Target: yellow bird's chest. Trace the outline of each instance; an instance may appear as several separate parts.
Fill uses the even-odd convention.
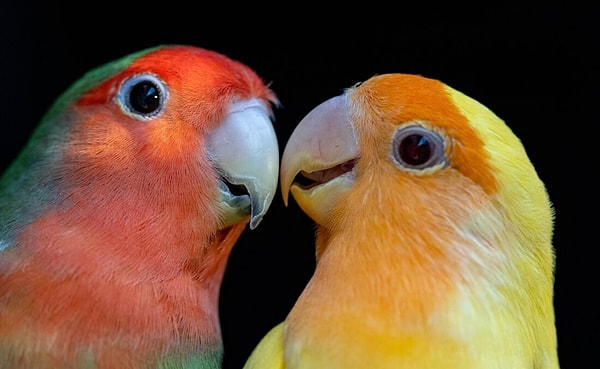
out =
[[[389,309],[372,307],[372,311],[367,311],[363,309],[352,309],[306,310],[300,314],[291,313],[286,322],[284,357],[287,369],[345,368],[412,369],[439,368],[447,369],[516,368],[531,369],[532,355],[529,345],[524,342],[523,332],[519,332],[517,324],[500,316],[495,323],[490,316],[479,316],[475,313],[465,314],[456,306],[444,313],[433,312],[428,316],[409,315],[400,310],[394,313]],[[339,304],[334,299],[330,299],[329,305]]]
[[[512,307],[482,281],[478,292],[472,289],[461,274],[439,267],[438,264],[449,265],[442,255],[414,264],[414,254],[411,259],[391,256],[370,259],[368,255],[359,256],[347,251],[343,258],[338,255],[323,255],[312,279],[287,318],[284,339],[285,369],[341,368],[414,369],[425,368],[432,369],[531,368],[532,356],[530,346],[522,342],[525,337],[517,315],[510,314]]]

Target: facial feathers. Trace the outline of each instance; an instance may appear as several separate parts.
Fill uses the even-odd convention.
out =
[[[552,240],[553,212],[547,193],[521,143],[504,122],[486,107],[439,81],[414,75],[387,74],[376,76],[319,105],[305,116],[290,137],[283,152],[280,178],[285,202],[290,191],[299,207],[316,222],[316,271],[282,325],[274,329],[249,359],[245,369],[267,357],[274,368],[462,368],[558,368],[552,297],[554,258]]]
[[[218,294],[229,253],[247,224],[254,229],[268,210],[277,186],[279,153],[272,123],[277,97],[251,68],[214,51],[186,45],[166,45],[144,50],[92,70],[71,86],[50,108],[21,154],[0,178],[0,368],[188,368],[220,368],[222,345],[218,313]]]

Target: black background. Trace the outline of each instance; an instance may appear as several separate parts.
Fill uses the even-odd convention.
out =
[[[596,262],[595,258],[599,238],[591,233],[598,222],[595,179],[598,157],[594,149],[597,99],[595,74],[598,43],[594,12],[573,6],[537,7],[524,5],[502,8],[469,6],[440,8],[435,3],[409,7],[400,3],[384,6],[373,3],[350,5],[328,5],[333,12],[326,14],[325,4],[311,8],[307,3],[274,4],[272,9],[253,4],[237,5],[232,3],[214,4],[165,2],[161,4],[142,3],[132,5],[91,2],[72,5],[26,0],[0,7],[1,99],[0,171],[4,169],[22,147],[40,118],[55,98],[87,70],[140,49],[164,43],[191,44],[216,50],[249,65],[271,84],[284,106],[276,112],[276,127],[281,151],[297,122],[314,106],[357,82],[387,72],[415,73],[441,80],[483,103],[504,119],[523,142],[549,192],[556,209],[555,243],[557,258],[555,298],[560,361],[563,369],[583,367],[598,340],[594,334],[598,323]],[[269,328],[284,319],[314,268],[313,223],[292,202],[286,209],[279,193],[259,228],[244,233],[231,256],[221,292],[221,318],[226,350],[224,368],[240,368],[251,350]]]

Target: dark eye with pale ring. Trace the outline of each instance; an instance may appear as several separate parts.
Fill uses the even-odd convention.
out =
[[[118,96],[118,100],[123,110],[130,115],[139,119],[149,119],[154,117],[161,113],[165,102],[168,97],[168,91],[164,83],[154,75],[150,74],[137,75],[126,80],[122,84]]]
[[[395,132],[392,147],[392,155],[397,164],[405,168],[418,170],[433,167],[447,162],[445,155],[445,145],[444,140],[439,134],[419,125],[407,125],[401,127]]]

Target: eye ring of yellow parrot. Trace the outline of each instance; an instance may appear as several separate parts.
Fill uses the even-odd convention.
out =
[[[405,169],[411,171],[420,171],[424,169],[432,169],[448,166],[448,161],[445,154],[445,140],[441,135],[419,124],[411,123],[400,126],[394,133],[394,136],[391,142],[391,156],[395,163]]]

